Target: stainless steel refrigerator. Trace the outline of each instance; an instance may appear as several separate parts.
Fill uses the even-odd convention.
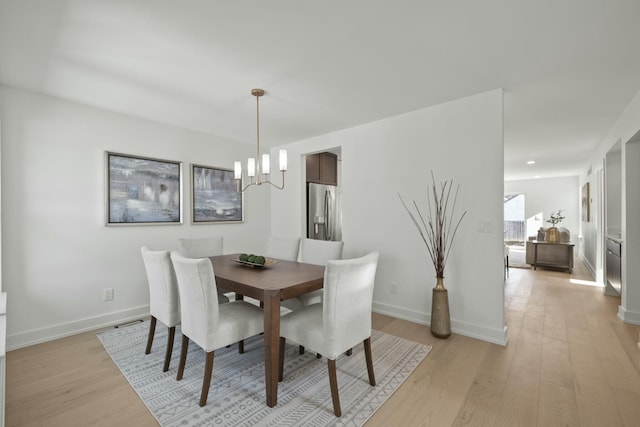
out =
[[[307,183],[307,237],[312,239],[340,241],[342,239],[341,230],[341,210],[338,190],[336,186],[311,183]]]

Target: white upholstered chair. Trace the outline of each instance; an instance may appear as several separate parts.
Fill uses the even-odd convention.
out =
[[[344,243],[341,241],[329,241],[304,238],[300,240],[300,247],[298,255],[298,261],[311,264],[322,265],[326,265],[329,260],[341,259]]]
[[[181,238],[177,240],[179,245],[178,252],[183,256],[189,258],[202,258],[214,256],[223,255],[223,236],[212,236],[214,237],[196,238]]]
[[[168,251],[152,251],[144,245],[141,249],[149,287],[150,301],[150,325],[145,354],[149,354],[152,347],[157,320],[168,326],[168,337],[163,372],[168,371],[174,342],[175,328],[180,322],[180,308],[178,288],[172,263]]]
[[[178,252],[183,256],[187,258],[205,258],[215,256],[223,255],[223,236],[212,236],[214,237],[196,238],[182,238],[178,239]],[[229,298],[224,294],[229,291],[223,288],[218,288],[218,299],[219,303],[225,303],[229,301]]]
[[[207,400],[213,368],[215,350],[245,339],[263,332],[263,316],[262,309],[244,301],[235,301],[225,304],[218,304],[218,296],[212,262],[208,259],[192,259],[183,257],[176,252],[172,252],[171,256],[176,274],[180,298],[182,317],[181,329],[182,333],[182,344],[180,360],[177,376],[177,381],[183,378],[189,341],[193,341],[206,351],[206,357],[202,389],[199,405],[204,406]]]
[[[300,238],[288,238],[270,236],[267,241],[266,256],[272,258],[290,261],[296,261],[298,257]]]
[[[341,241],[327,241],[304,238],[300,240],[300,245],[297,262],[300,262],[319,265],[326,265],[328,261],[342,259],[343,245],[345,244]],[[281,305],[292,310],[296,310],[312,304],[318,303],[322,301],[322,290],[317,290],[293,299],[285,300]]]
[[[282,316],[280,328],[279,380],[283,379],[284,351],[286,340],[290,340],[326,356],[328,360],[328,373],[335,415],[339,417],[341,413],[337,384],[336,369],[336,358],[358,343],[363,342],[370,385],[375,385],[375,379],[371,351],[371,317],[372,301],[375,277],[379,255],[377,251],[360,258],[345,260],[329,261],[325,270],[322,304],[314,304]]]
[[[338,260],[342,258],[343,247],[344,243],[341,241],[328,241],[304,238],[300,239],[300,246],[298,254],[298,262],[320,265],[326,265],[329,260]],[[281,305],[291,310],[297,310],[310,305],[322,302],[323,290],[317,290],[298,297],[282,301]],[[304,346],[300,345],[299,350],[300,354],[304,354],[305,350]],[[320,358],[320,352],[316,355]]]

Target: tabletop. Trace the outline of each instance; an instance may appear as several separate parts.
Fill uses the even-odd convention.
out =
[[[236,262],[240,254],[211,257],[216,278],[216,282],[223,287],[253,298],[263,301],[265,290],[280,290],[281,300],[287,299],[322,288],[325,266],[288,261],[279,260],[269,267],[254,267]]]

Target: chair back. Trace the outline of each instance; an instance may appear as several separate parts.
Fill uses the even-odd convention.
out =
[[[300,247],[298,257],[298,261],[300,262],[319,265],[327,265],[327,261],[342,259],[343,245],[345,244],[341,241],[328,241],[303,238],[300,242]]]
[[[198,238],[180,238],[178,241],[179,244],[178,251],[183,257],[190,258],[205,258],[214,256],[223,255],[223,236],[212,236],[214,237]]]
[[[288,238],[269,236],[267,241],[266,256],[273,258],[290,261],[297,261],[300,243],[300,238]]]
[[[149,289],[150,299],[150,314],[170,328],[180,323],[180,310],[179,293],[175,274],[170,257],[169,251],[152,251],[144,245],[141,250],[143,260],[146,272]]]
[[[207,336],[217,330],[219,316],[218,297],[215,277],[211,261],[207,258],[199,259],[186,258],[174,251],[171,256],[177,278],[182,316],[181,328],[183,333],[203,348],[207,348]]]
[[[323,328],[325,337],[340,351],[363,341],[371,336],[371,318],[372,302],[376,270],[380,252],[375,251],[365,256],[357,259],[328,261],[325,271],[323,294]]]

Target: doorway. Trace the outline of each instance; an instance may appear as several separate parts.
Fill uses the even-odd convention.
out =
[[[305,154],[306,176],[306,237],[312,239],[338,241],[342,240],[341,186],[340,188],[341,169],[340,164],[341,150],[339,147],[334,149],[316,153]]]
[[[525,194],[519,193],[504,194],[504,244],[507,249],[508,247],[509,266],[516,267],[526,267],[525,258],[525,244],[527,232],[527,224],[525,220]]]
[[[525,215],[525,194],[506,194],[504,197],[504,240],[506,245],[511,246],[524,246],[526,230]]]

